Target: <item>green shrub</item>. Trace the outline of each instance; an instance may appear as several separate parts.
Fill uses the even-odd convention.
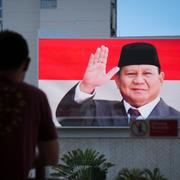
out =
[[[158,168],[154,168],[152,172],[151,170],[146,168],[147,169],[142,170],[135,168],[132,169],[124,168],[118,173],[118,175],[116,179],[117,180],[167,180],[167,178],[163,177],[165,176],[161,174],[159,169]]]
[[[108,172],[108,169],[114,165],[110,162],[106,162],[106,159],[104,154],[100,154],[100,153],[92,149],[80,150],[82,149],[76,149],[69,152],[69,151],[65,154],[63,155],[61,159],[63,162],[63,164],[59,164],[55,166],[53,166],[54,171],[56,172],[51,175],[59,176],[63,176],[67,178],[69,180],[105,180]]]
[[[154,168],[154,170],[152,171],[148,169],[144,169],[144,173],[146,176],[148,180],[168,180],[164,177],[165,176],[161,174],[159,169],[158,168]]]
[[[139,170],[141,169],[133,168],[134,169],[122,168],[124,169],[120,170],[120,172],[119,172],[117,177],[116,180],[147,180],[145,176],[144,171]]]

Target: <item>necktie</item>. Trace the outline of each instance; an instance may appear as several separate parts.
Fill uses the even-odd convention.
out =
[[[128,111],[128,112],[130,115],[130,120],[131,122],[135,121],[137,117],[141,115],[139,111],[136,109],[130,108]]]

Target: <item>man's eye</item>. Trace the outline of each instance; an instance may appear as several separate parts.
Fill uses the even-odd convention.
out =
[[[136,75],[136,73],[128,73],[125,75],[132,76]]]
[[[142,74],[147,75],[151,75],[153,73],[149,72],[145,72]]]

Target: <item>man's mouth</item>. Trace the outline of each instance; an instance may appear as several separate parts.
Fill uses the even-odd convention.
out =
[[[146,91],[146,89],[142,88],[132,88],[133,91],[142,92],[142,91]]]

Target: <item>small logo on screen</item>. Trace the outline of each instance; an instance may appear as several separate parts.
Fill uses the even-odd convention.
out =
[[[148,125],[148,121],[144,120],[137,120],[132,122],[130,127],[131,131],[131,134],[138,137],[147,136],[148,134],[149,129]]]

